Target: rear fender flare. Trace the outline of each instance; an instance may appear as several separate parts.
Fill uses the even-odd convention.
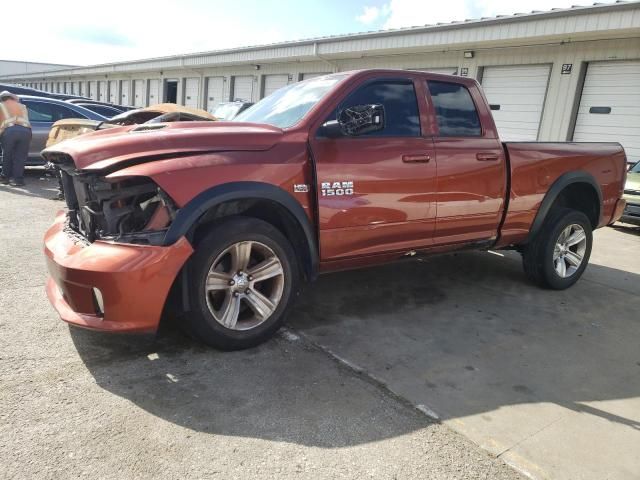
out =
[[[568,172],[562,175],[552,184],[544,198],[533,222],[527,240],[527,242],[534,238],[536,234],[540,231],[545,220],[556,200],[563,190],[569,185],[579,183],[585,183],[591,185],[594,189],[598,197],[599,202],[598,207],[598,219],[600,219],[602,202],[602,193],[600,187],[592,175],[587,172],[580,171]]]
[[[302,252],[305,258],[302,258],[305,273],[310,280],[316,279],[318,270],[318,252],[316,238],[311,223],[302,206],[293,196],[281,188],[268,183],[245,181],[227,183],[210,188],[200,193],[179,210],[165,235],[163,245],[170,245],[176,242],[180,237],[188,235],[192,228],[204,214],[212,208],[225,202],[244,199],[261,199],[274,202],[285,208],[297,222],[306,240],[307,252]]]

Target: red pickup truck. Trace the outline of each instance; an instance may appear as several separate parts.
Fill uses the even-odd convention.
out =
[[[626,173],[625,150],[617,143],[501,143],[481,86],[472,79],[411,71],[371,70],[332,74],[289,85],[246,110],[232,122],[192,122],[118,127],[69,140],[43,151],[44,158],[60,166],[68,209],[60,214],[44,238],[49,272],[48,297],[65,321],[82,327],[115,332],[155,332],[165,307],[176,304],[188,329],[208,344],[224,349],[246,348],[264,341],[278,329],[300,286],[323,272],[362,267],[414,256],[468,249],[516,249],[522,253],[525,273],[544,288],[563,289],[573,285],[586,269],[592,245],[592,230],[615,222],[624,210],[623,189]]]

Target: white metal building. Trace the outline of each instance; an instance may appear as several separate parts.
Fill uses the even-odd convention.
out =
[[[640,160],[640,2],[619,2],[487,18],[394,30],[371,32],[201,53],[0,77],[0,82],[24,84],[45,90],[81,94],[96,99],[140,106],[168,101],[211,110],[220,102],[235,99],[256,101],[287,84],[330,72],[367,68],[416,69],[474,77],[482,83],[502,137],[507,140],[590,141],[621,141],[631,160]]]
[[[50,70],[56,70],[73,67],[69,65],[53,64],[45,63],[8,60],[0,60],[0,76],[12,76],[30,73],[47,71]]]

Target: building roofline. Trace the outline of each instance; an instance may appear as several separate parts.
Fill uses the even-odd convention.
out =
[[[528,13],[520,13],[460,21],[399,28],[395,29],[380,30],[325,36],[266,44],[197,52],[124,61],[82,66],[71,66],[71,68],[55,69],[25,74],[25,78],[42,74],[51,75],[72,74],[76,71],[86,69],[108,69],[113,67],[165,61],[180,60],[200,57],[259,51],[268,49],[303,46],[335,42],[375,38],[380,38],[411,34],[461,29],[479,26],[488,26],[498,24],[504,24],[558,17],[640,8],[640,0],[627,1],[623,0],[617,0],[613,3],[595,3],[591,5],[583,6],[578,5],[567,8],[555,8],[545,11],[532,11]],[[0,79],[15,78],[15,75],[0,76]],[[111,69],[103,72],[87,73],[89,74],[112,73]],[[43,62],[26,62],[30,63],[45,63]]]

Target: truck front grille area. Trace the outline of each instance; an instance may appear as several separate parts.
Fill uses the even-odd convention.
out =
[[[175,215],[175,207],[171,200],[150,178],[139,176],[126,178],[116,181],[108,181],[100,174],[77,171],[71,161],[59,161],[54,163],[60,168],[62,185],[68,210],[68,229],[89,242],[101,239],[129,243],[157,245],[162,243],[166,231]]]

